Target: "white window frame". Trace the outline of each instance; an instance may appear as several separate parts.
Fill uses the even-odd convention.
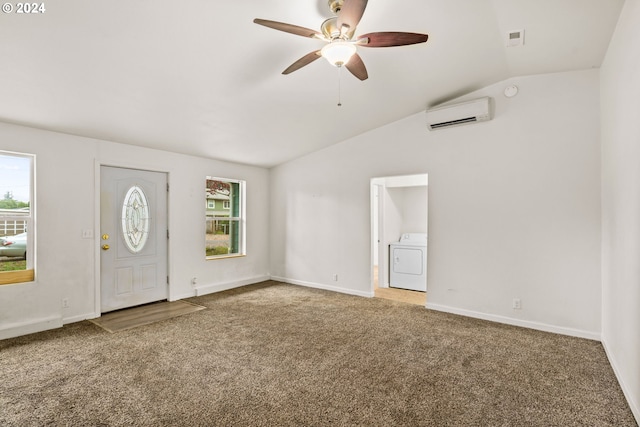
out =
[[[17,219],[25,221],[25,228],[27,231],[27,245],[26,270],[21,270],[6,272],[0,272],[0,285],[23,283],[31,282],[35,281],[35,242],[36,238],[35,215],[36,208],[35,203],[35,172],[36,156],[32,154],[4,151],[0,151],[0,155],[8,157],[17,157],[29,159],[30,167],[29,179],[30,183],[29,196],[29,209],[28,213],[0,214],[0,221],[13,221]]]
[[[206,260],[215,259],[220,259],[236,257],[241,257],[246,255],[246,181],[242,180],[219,177],[211,176],[207,176],[205,180],[213,180],[233,184],[238,184],[239,191],[240,193],[238,203],[239,203],[238,212],[239,216],[217,216],[209,217],[207,219],[227,221],[237,221],[239,226],[238,237],[238,252],[236,253],[216,255],[206,255]],[[231,209],[230,204],[231,200],[229,200],[229,209]]]

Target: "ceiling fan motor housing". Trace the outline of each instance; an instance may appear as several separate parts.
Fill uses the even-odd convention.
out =
[[[333,17],[324,21],[321,26],[321,30],[324,36],[329,40],[341,39],[345,40],[349,40],[353,37],[355,32],[355,28],[349,30],[345,32],[341,31],[337,24],[337,17]]]

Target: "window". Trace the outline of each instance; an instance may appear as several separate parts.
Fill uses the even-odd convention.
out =
[[[207,208],[210,209],[215,209],[215,201],[213,200],[207,200]]]
[[[34,187],[33,174],[35,158],[31,155],[0,151],[0,285],[34,281],[34,239],[35,235],[34,218]]]
[[[206,198],[207,202],[205,236],[205,251],[207,259],[212,259],[245,255],[245,181],[211,177],[206,177]],[[209,202],[213,202],[213,208],[209,208]],[[220,206],[224,207],[219,210]]]

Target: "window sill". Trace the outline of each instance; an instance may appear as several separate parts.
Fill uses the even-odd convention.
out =
[[[224,259],[233,258],[239,258],[244,257],[247,255],[245,254],[228,254],[230,255],[225,255],[207,256],[206,259],[207,261],[212,260]]]
[[[0,285],[6,285],[22,283],[29,282],[33,282],[35,278],[35,274],[33,269],[25,270],[5,272],[0,272]]]

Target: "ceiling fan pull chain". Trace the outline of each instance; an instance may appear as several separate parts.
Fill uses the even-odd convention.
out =
[[[342,66],[341,66],[339,67],[338,68],[338,102],[337,106],[340,107],[342,106],[341,101],[341,73]]]

